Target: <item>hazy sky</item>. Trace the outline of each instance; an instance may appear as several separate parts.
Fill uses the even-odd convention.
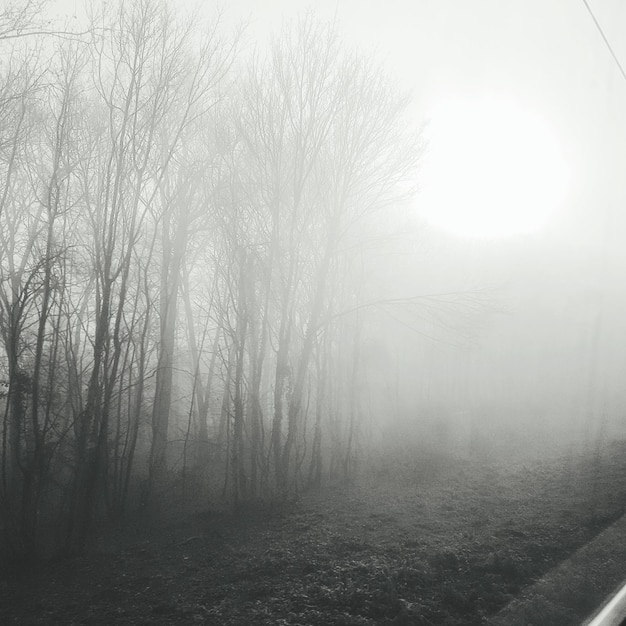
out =
[[[626,166],[626,87],[582,0],[389,0],[382,2],[350,0],[264,0],[231,0],[223,3],[228,22],[248,17],[250,40],[262,39],[283,22],[311,7],[321,18],[336,19],[347,38],[367,50],[374,50],[401,84],[413,90],[416,120],[426,119],[440,99],[492,94],[513,99],[542,116],[554,129],[566,153],[573,176],[569,208],[583,207],[584,221],[566,219],[559,224],[560,238],[586,236],[590,223],[597,228],[602,212],[624,204],[626,192],[620,173]],[[618,55],[626,61],[626,42],[622,37],[626,24],[626,4],[619,0],[590,0],[590,4]],[[50,0],[50,5],[70,15],[83,3],[77,0]],[[200,3],[209,14],[213,9],[213,3]],[[588,211],[592,203],[595,207],[592,216]]]
[[[622,172],[626,165],[626,82],[621,77],[582,1],[566,0],[441,0],[366,2],[351,0],[324,0],[313,3],[285,0],[266,2],[235,0],[227,3],[227,12],[232,16],[249,14],[253,20],[251,32],[263,34],[310,6],[322,17],[337,17],[341,28],[349,38],[365,48],[375,48],[399,81],[414,90],[416,117],[425,118],[440,99],[490,93],[511,98],[538,113],[553,126],[567,156],[572,173],[569,209],[559,223],[557,235],[566,241],[588,237],[590,227],[604,229],[603,212],[612,211],[626,201]],[[618,0],[591,0],[590,4],[618,54],[626,60],[626,44],[621,36],[626,26],[626,5]]]
[[[621,320],[626,319],[626,303],[621,295],[626,284],[626,115],[626,84],[581,0],[389,0],[377,2],[350,0],[324,0],[313,3],[297,0],[231,0],[224,4],[228,21],[250,16],[250,40],[262,40],[285,19],[293,18],[309,6],[322,18],[336,18],[345,37],[367,50],[374,50],[402,85],[413,90],[415,120],[424,120],[441,99],[491,94],[512,99],[540,115],[553,128],[561,144],[571,172],[569,195],[562,211],[547,228],[532,235],[483,243],[460,241],[445,235],[436,236],[427,263],[416,259],[414,267],[435,272],[454,283],[501,284],[517,308],[515,313],[501,322],[474,360],[474,367],[485,380],[506,385],[524,370],[528,387],[538,394],[552,392],[541,384],[558,386],[565,398],[570,388],[578,390],[568,398],[573,404],[580,400],[581,381],[589,379],[590,361],[596,360],[606,383],[609,370],[617,388],[621,388],[620,376],[626,376],[626,361]],[[626,63],[626,4],[621,0],[588,0],[617,55]],[[602,338],[595,347],[589,344],[594,325],[599,325]],[[73,11],[75,0],[57,0],[57,5]]]
[[[223,3],[227,21],[250,17],[250,40],[263,39],[270,31],[278,29],[283,20],[292,18],[311,7],[321,18],[336,18],[345,36],[366,50],[375,50],[400,83],[414,90],[414,110],[417,121],[425,120],[440,99],[488,94],[510,98],[540,115],[552,126],[562,146],[571,172],[569,195],[565,209],[546,231],[536,235],[534,245],[544,239],[548,248],[563,247],[585,255],[589,249],[611,249],[613,254],[620,254],[622,229],[626,229],[626,104],[626,81],[621,77],[582,0],[389,0],[376,2],[360,0],[319,0],[313,3],[302,0],[231,0]],[[626,63],[626,4],[621,0],[588,0],[619,57]],[[50,5],[71,16],[81,0],[50,0]],[[210,14],[214,5],[209,2],[200,4]]]

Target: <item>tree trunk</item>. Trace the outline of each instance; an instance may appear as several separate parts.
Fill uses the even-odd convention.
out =
[[[167,447],[171,405],[177,308],[181,269],[187,233],[186,221],[181,217],[178,221],[173,242],[170,234],[171,226],[171,207],[167,207],[163,214],[161,283],[160,304],[160,339],[155,392],[152,416],[152,440],[149,471],[149,495],[153,496],[155,488],[162,487],[167,474]]]

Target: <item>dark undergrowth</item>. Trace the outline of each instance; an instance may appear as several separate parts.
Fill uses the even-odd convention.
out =
[[[118,528],[104,528],[86,556],[71,561],[42,564],[18,575],[5,576],[0,584],[0,624],[140,624],[275,625],[480,624],[498,612],[524,589],[623,515],[626,498],[626,447],[614,443],[600,453],[576,458],[559,458],[529,467],[498,462],[433,459],[426,469],[410,462],[398,463],[398,471],[382,475],[374,473],[356,483],[305,494],[298,503],[283,511],[251,507],[236,517],[213,509],[195,510],[172,509],[156,517],[144,515]]]

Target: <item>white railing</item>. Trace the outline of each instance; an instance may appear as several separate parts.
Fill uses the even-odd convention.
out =
[[[590,620],[586,622],[586,626],[620,626],[626,619],[626,585],[624,585],[607,603],[600,611],[597,615]]]

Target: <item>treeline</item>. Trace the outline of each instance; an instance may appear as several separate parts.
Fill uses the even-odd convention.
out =
[[[355,462],[363,416],[361,358],[363,328],[359,293],[365,272],[359,239],[409,187],[418,153],[416,136],[408,130],[405,100],[375,63],[344,45],[335,27],[308,15],[276,36],[266,50],[253,53],[222,27],[176,17],[173,6],[150,0],[103,7],[84,34],[35,34],[40,15],[32,3],[7,8],[0,17],[0,301],[1,526],[7,550],[15,556],[35,554],[45,541],[68,555],[82,552],[95,516],[120,516],[135,503],[166,501],[174,492],[220,493],[236,507],[246,499],[285,497],[332,474],[349,474]]]

